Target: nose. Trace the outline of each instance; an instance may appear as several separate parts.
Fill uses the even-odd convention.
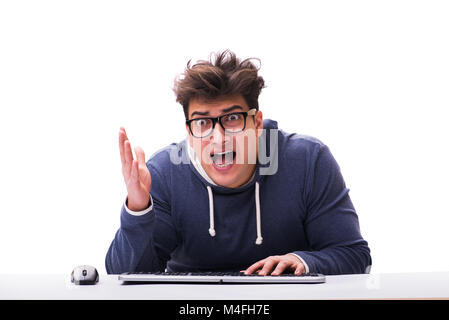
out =
[[[224,130],[221,125],[217,122],[216,122],[211,135],[210,138],[212,141],[212,138],[215,143],[219,143],[225,140],[226,140],[226,135]]]

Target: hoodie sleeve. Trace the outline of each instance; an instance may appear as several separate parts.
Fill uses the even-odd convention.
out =
[[[349,191],[346,187],[338,165],[327,146],[319,144],[314,151],[312,159],[313,164],[309,169],[304,196],[307,206],[307,214],[304,224],[311,251],[295,251],[307,264],[310,272],[326,274],[341,274],[368,273],[371,265],[370,250],[366,241],[362,238],[359,227],[358,217],[349,196]]]
[[[174,225],[172,221],[168,195],[167,191],[167,180],[162,178],[156,169],[147,163],[152,179],[151,198],[153,202],[153,208],[149,212],[142,215],[133,215],[128,212],[123,204],[120,216],[120,227],[113,240],[106,255],[105,265],[108,274],[118,274],[126,272],[153,271],[164,271],[168,260],[172,251],[176,248],[178,242]]]

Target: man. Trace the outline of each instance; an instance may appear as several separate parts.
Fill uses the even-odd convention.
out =
[[[248,274],[273,275],[290,272],[297,274],[310,273],[341,274],[370,272],[371,260],[368,244],[361,236],[357,216],[338,166],[327,146],[316,139],[278,130],[276,121],[264,120],[257,99],[265,83],[251,59],[241,60],[228,50],[211,56],[210,61],[199,61],[192,66],[188,63],[184,74],[175,81],[174,91],[185,112],[187,139],[162,149],[145,162],[145,155],[141,147],[134,148],[136,159],[134,159],[130,143],[124,128],[120,128],[119,143],[123,174],[128,194],[121,211],[121,225],[106,255],[106,269],[108,273],[148,271],[244,271]]]

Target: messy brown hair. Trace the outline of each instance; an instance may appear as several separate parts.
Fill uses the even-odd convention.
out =
[[[189,102],[194,98],[202,100],[209,100],[228,95],[241,94],[250,108],[254,108],[259,109],[258,98],[261,91],[265,86],[263,78],[257,74],[260,68],[260,60],[256,58],[249,58],[242,61],[230,50],[226,50],[221,52],[213,53],[209,56],[209,61],[200,60],[191,66],[191,60],[188,61],[185,72],[176,78],[173,89],[176,96],[176,101],[182,105],[184,110],[185,118],[188,119],[188,112]],[[252,60],[259,60],[259,67],[254,64]]]

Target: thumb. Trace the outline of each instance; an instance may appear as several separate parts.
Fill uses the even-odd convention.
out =
[[[145,154],[142,148],[138,146],[137,145],[134,149],[137,161],[139,165],[145,165]]]

